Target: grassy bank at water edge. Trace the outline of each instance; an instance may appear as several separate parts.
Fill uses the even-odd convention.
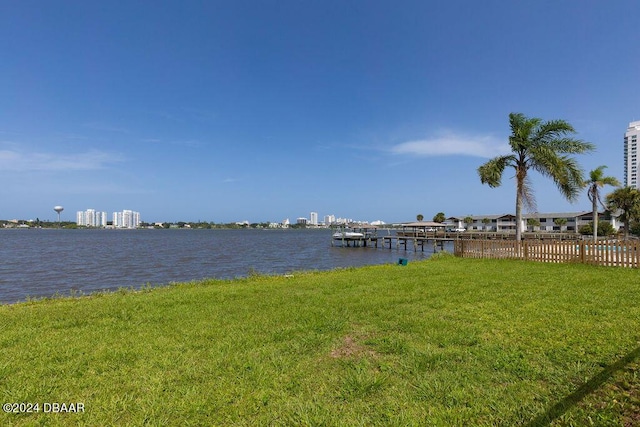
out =
[[[640,402],[640,283],[638,270],[500,260],[472,260],[438,257],[427,261],[324,272],[297,273],[292,277],[255,276],[233,281],[207,281],[139,291],[57,299],[0,306],[0,403],[39,403],[38,413],[0,413],[0,425],[403,425],[560,425],[632,425],[639,422]],[[53,412],[52,403],[81,403],[84,410],[74,413]]]

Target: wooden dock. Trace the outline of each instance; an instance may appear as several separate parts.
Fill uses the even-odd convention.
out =
[[[419,250],[424,253],[425,248],[432,248],[435,253],[438,249],[443,250],[446,242],[452,242],[456,239],[450,238],[416,237],[391,235],[381,237],[376,236],[362,237],[351,237],[333,238],[331,242],[331,246],[352,247],[367,247],[395,249],[398,250],[402,249],[406,251],[412,249],[416,252]]]
[[[444,250],[445,244],[471,240],[496,241],[515,241],[515,232],[498,232],[470,231],[458,232],[445,230],[442,224],[429,222],[407,223],[401,230],[397,230],[392,234],[391,230],[387,229],[388,235],[378,236],[379,229],[374,226],[353,225],[344,227],[338,232],[332,235],[331,245],[346,247],[379,247],[406,251],[411,249],[415,252],[431,248],[434,253],[439,249]],[[529,232],[524,232],[523,237],[528,240],[545,241],[576,241],[580,239],[580,235],[567,233]]]
[[[335,246],[338,244],[343,247],[373,247],[378,248],[378,241],[380,238],[376,236],[364,236],[360,237],[333,237],[331,241],[331,246]]]
[[[338,245],[344,247],[367,247],[372,246],[376,248],[378,247],[377,227],[368,225],[348,225],[343,227],[332,235],[331,246],[335,246]]]
[[[445,242],[452,242],[455,240],[451,238],[421,237],[391,235],[382,237],[382,247],[385,248],[393,249],[394,246],[398,250],[402,247],[406,252],[411,246],[416,253],[419,247],[421,252],[424,252],[425,246],[433,248],[433,252],[436,252],[438,248],[443,251]]]

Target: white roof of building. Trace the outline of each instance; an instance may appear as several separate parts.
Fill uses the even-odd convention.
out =
[[[578,212],[569,212],[533,213],[527,213],[523,214],[523,219],[536,218],[573,218],[582,216],[586,214],[591,214],[591,211],[582,211]],[[491,220],[506,217],[515,217],[515,214],[493,214],[489,215],[477,215],[454,216],[447,218],[450,219],[454,219],[463,220],[465,217],[470,216],[474,221],[481,220],[486,218]]]
[[[418,221],[420,222],[403,223],[402,225],[406,227],[446,227],[446,224],[437,222],[429,221]]]

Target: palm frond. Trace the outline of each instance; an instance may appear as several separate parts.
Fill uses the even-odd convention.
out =
[[[583,172],[575,159],[567,156],[560,156],[560,172],[559,179],[554,179],[554,181],[565,198],[570,201],[575,201],[585,184],[584,183]]]
[[[550,120],[543,123],[541,123],[537,130],[536,135],[538,140],[546,141],[550,141],[558,139],[567,134],[575,133],[575,128],[567,122],[563,120]]]
[[[556,185],[564,197],[570,201],[574,201],[585,186],[582,170],[575,159],[568,156],[560,156],[549,147],[538,147],[532,151],[532,168],[543,175],[551,179]]]
[[[505,156],[499,156],[492,159],[480,166],[477,170],[482,184],[488,184],[491,188],[500,187],[503,173],[506,167],[510,165],[514,160],[514,155],[507,155]]]
[[[601,179],[603,180],[599,181],[603,184],[600,186],[608,185],[612,186],[617,187],[621,185],[618,179],[614,177],[610,176],[608,176]]]
[[[552,149],[549,145],[542,144],[534,147],[530,150],[527,162],[529,168],[534,170],[546,177],[553,179],[561,174],[562,162],[560,157],[557,152]]]
[[[511,135],[509,138],[509,143],[514,153],[520,153],[524,150],[526,151],[530,143],[532,134],[534,134],[542,119],[534,118],[527,118],[521,113],[511,113],[509,117],[510,121]]]
[[[561,138],[557,138],[551,141],[548,141],[547,144],[558,153],[569,154],[581,154],[593,151],[595,150],[595,145],[591,143],[580,140],[574,138],[565,137]]]
[[[604,169],[608,166],[602,165],[598,167],[597,168],[590,171],[590,183],[594,183],[599,182],[601,181],[604,175]]]

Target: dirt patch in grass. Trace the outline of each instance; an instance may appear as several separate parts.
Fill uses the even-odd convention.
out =
[[[333,358],[353,358],[363,356],[375,356],[376,352],[367,346],[358,342],[360,340],[350,335],[344,337],[341,345],[331,351],[330,356]]]

